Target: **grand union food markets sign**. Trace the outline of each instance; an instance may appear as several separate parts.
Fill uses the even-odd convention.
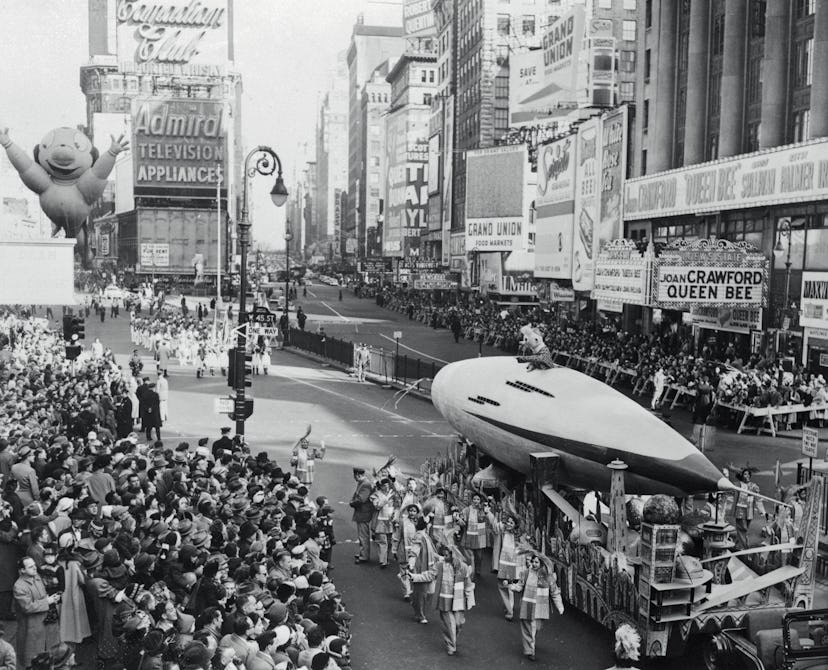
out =
[[[690,213],[700,213],[824,199],[828,198],[828,138],[815,141],[748,154],[626,181],[624,212],[625,220],[653,219]]]
[[[731,243],[725,240],[699,240],[691,242],[679,240],[667,247],[656,260],[655,283],[656,304],[660,307],[675,309],[687,309],[694,306],[713,305],[724,307],[765,307],[767,303],[768,279],[768,260],[746,242]]]

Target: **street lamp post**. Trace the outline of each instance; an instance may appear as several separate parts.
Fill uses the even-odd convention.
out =
[[[781,237],[787,238],[787,247],[785,265],[785,298],[783,319],[788,313],[790,298],[791,258],[792,234],[791,222],[789,218],[781,218],[778,224],[778,233],[777,242],[775,246],[775,251],[781,252],[782,248]]]
[[[286,220],[286,227],[284,237],[286,244],[285,294],[284,310],[286,327],[284,334],[284,344],[286,347],[288,343],[289,327],[289,306],[290,284],[289,248],[293,235],[290,226],[290,222]]]
[[[245,158],[241,217],[238,223],[238,242],[240,250],[240,287],[238,323],[236,349],[236,358],[234,386],[236,394],[235,406],[236,433],[243,436],[245,431],[245,417],[241,409],[245,407],[245,356],[247,349],[247,331],[246,295],[248,282],[247,275],[247,258],[250,241],[250,229],[248,195],[248,180],[257,174],[265,176],[271,175],[278,170],[276,180],[270,194],[272,202],[279,208],[287,201],[288,193],[283,180],[281,162],[277,154],[269,147],[261,145],[251,150]],[[251,161],[255,156],[255,163],[251,165]]]

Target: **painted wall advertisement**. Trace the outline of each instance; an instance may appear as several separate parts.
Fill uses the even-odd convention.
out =
[[[406,37],[426,37],[432,35],[436,32],[434,14],[432,10],[430,0],[404,0],[403,7],[403,25]]]
[[[626,173],[628,112],[626,105],[602,117],[601,122],[600,193],[600,205],[599,222],[596,233],[593,237],[594,252],[592,256],[596,258],[602,247],[611,241],[623,237],[623,192]]]
[[[146,268],[158,267],[165,268],[169,267],[169,244],[163,243],[141,243],[140,248],[140,265]]]
[[[538,179],[535,203],[536,211],[535,276],[539,278],[550,278],[569,279],[572,275],[573,241],[573,225],[576,151],[577,135],[569,136],[541,146],[538,151]]]
[[[578,97],[578,69],[580,53],[585,35],[585,11],[583,6],[575,6],[558,20],[548,26],[543,36],[543,49],[510,55],[510,88],[509,105],[510,125],[515,126],[530,124],[538,120],[567,114],[576,104]]]
[[[510,251],[522,248],[525,237],[524,225],[527,212],[525,197],[529,168],[526,145],[519,145],[467,151],[466,171],[466,248],[470,251]]]
[[[691,241],[678,240],[666,247],[656,261],[656,303],[661,307],[684,309],[699,305],[722,307],[766,307],[768,288],[768,261],[763,254],[745,242],[732,243],[724,239]]]
[[[632,240],[616,239],[607,244],[598,256],[595,269],[594,287],[590,296],[605,303],[647,305],[651,303],[650,289],[652,274],[653,255],[649,253],[642,254]]]
[[[800,324],[805,327],[828,329],[828,272],[811,272],[807,271],[802,273],[802,279]]]
[[[593,117],[579,126],[577,137],[577,166],[575,180],[575,191],[572,274],[573,288],[578,291],[587,291],[593,288],[595,271],[594,240],[597,230],[598,208],[599,163],[598,142],[598,121]]]
[[[383,255],[395,257],[407,257],[411,248],[419,249],[419,238],[426,225],[425,216],[428,202],[427,171],[427,152],[417,152],[416,148],[422,145],[419,138],[409,129],[410,115],[403,113],[388,115],[386,122],[386,165],[385,222],[383,226]],[[422,156],[423,161],[413,161],[412,156]]]
[[[673,216],[687,213],[699,213],[767,206],[795,202],[822,200],[828,198],[828,137],[794,146],[776,148],[737,157],[720,159],[712,162],[628,181],[625,190],[625,219],[630,220]]]
[[[229,15],[228,0],[117,0],[115,12],[117,48],[118,61],[139,64],[180,65],[225,64],[230,56]]]
[[[217,182],[221,179],[224,183],[225,155],[225,144],[222,102],[212,100],[140,98],[135,100],[133,110],[133,126],[134,186],[136,195],[168,194],[172,191],[200,189],[205,197],[215,198]]]

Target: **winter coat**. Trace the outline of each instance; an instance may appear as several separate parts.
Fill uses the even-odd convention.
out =
[[[86,577],[79,560],[71,559],[63,562],[65,586],[61,603],[60,622],[60,636],[62,641],[70,643],[80,643],[92,634],[89,619],[84,592]]]
[[[16,651],[21,667],[28,667],[35,656],[46,651],[46,634],[44,622],[49,608],[46,589],[41,578],[38,574],[36,577],[21,576],[15,583],[13,588],[18,625],[16,635],[17,647]]]
[[[366,479],[359,482],[351,500],[350,505],[353,509],[352,521],[356,523],[369,523],[373,517],[374,511],[373,505],[370,500],[370,496],[372,492],[372,484]]]
[[[0,639],[0,670],[16,670],[16,654],[13,646],[8,642],[6,640]]]

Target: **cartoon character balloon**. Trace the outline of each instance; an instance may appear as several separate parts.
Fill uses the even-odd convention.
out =
[[[123,136],[116,139],[113,135],[111,146],[102,157],[83,133],[76,129],[65,127],[57,128],[49,132],[34,149],[34,161],[10,139],[7,128],[0,126],[0,145],[5,149],[10,161],[20,175],[22,181],[30,190],[39,195],[42,210],[52,222],[52,235],[56,236],[62,228],[67,237],[73,237],[90,212],[92,206],[103,193],[107,179],[113,168],[118,155],[129,147]]]

